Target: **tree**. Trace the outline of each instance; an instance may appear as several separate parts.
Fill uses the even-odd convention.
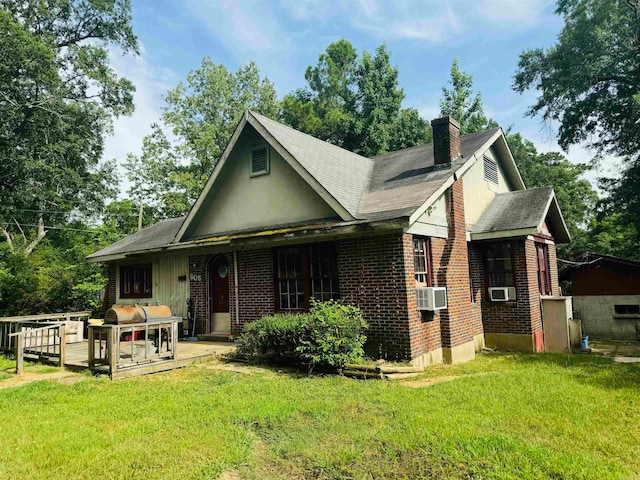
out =
[[[481,94],[479,92],[474,95],[472,91],[473,79],[472,75],[460,70],[458,59],[454,57],[451,69],[449,83],[451,88],[442,87],[442,98],[440,102],[441,114],[443,116],[450,115],[460,123],[461,135],[465,135],[496,127],[497,123],[492,120],[487,118],[484,113]]]
[[[398,86],[398,68],[391,65],[389,52],[384,45],[379,46],[373,55],[365,51],[360,58],[349,41],[342,39],[329,45],[324,53],[320,54],[317,66],[307,68],[305,75],[308,87],[296,90],[283,98],[281,115],[282,120],[295,128],[359,154],[370,156],[416,145],[427,141],[430,134],[428,123],[421,118],[416,109],[400,107],[405,94]]]
[[[126,53],[137,53],[137,40],[130,28],[130,1],[44,0],[16,1],[0,0],[0,123],[0,156],[3,160],[3,169],[0,178],[0,218],[4,235],[9,246],[31,246],[19,225],[42,225],[45,221],[66,222],[72,215],[89,215],[101,207],[105,198],[112,194],[112,164],[100,165],[104,135],[109,132],[112,119],[133,110],[133,84],[117,76],[108,64],[108,46],[116,46]],[[47,232],[41,227],[33,240],[40,243]],[[32,253],[34,248],[26,248],[23,253]],[[16,242],[23,235],[25,241]]]
[[[514,89],[521,93],[535,88],[539,93],[536,103],[527,111],[530,116],[541,114],[544,119],[559,122],[559,144],[565,149],[574,144],[585,143],[600,153],[606,152],[624,157],[626,165],[619,178],[604,180],[602,184],[608,195],[601,205],[598,217],[592,222],[591,231],[599,238],[619,238],[617,232],[623,231],[639,241],[637,227],[640,221],[640,185],[638,181],[640,169],[640,40],[640,3],[636,0],[559,0],[556,13],[564,17],[564,26],[556,44],[547,50],[538,48],[522,52],[514,81]],[[602,249],[607,242],[600,242],[593,238]],[[614,228],[613,222],[626,222]]]
[[[165,96],[162,120],[177,139],[174,143],[168,139],[161,126],[154,123],[151,134],[144,138],[141,156],[129,155],[126,163],[129,177],[132,183],[129,195],[133,198],[140,198],[150,202],[160,218],[179,216],[186,213],[199,194],[222,154],[245,110],[250,109],[268,117],[277,118],[280,107],[273,83],[261,76],[254,62],[231,73],[223,64],[215,64],[208,56],[202,60],[200,68],[189,72],[186,83],[181,83]]]
[[[559,0],[556,13],[564,17],[564,26],[556,44],[547,50],[538,48],[524,51],[521,55],[513,86],[516,91],[522,93],[531,88],[540,92],[536,102],[527,112],[530,117],[541,114],[545,120],[559,121],[559,144],[565,149],[571,145],[586,142],[597,149],[623,156],[630,155],[635,156],[640,149],[640,83],[640,3],[636,0]]]

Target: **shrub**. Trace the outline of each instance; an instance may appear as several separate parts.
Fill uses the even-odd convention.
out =
[[[364,354],[363,345],[367,337],[361,332],[368,327],[359,308],[334,301],[319,302],[312,299],[311,318],[306,334],[297,348],[303,359],[309,363],[309,374],[315,366],[328,366],[334,368],[342,368],[346,363],[358,361]]]
[[[274,315],[266,316],[245,326],[244,331],[239,340],[237,352],[241,355],[245,355],[257,359],[262,358],[272,361],[281,361],[298,356],[296,350],[306,331],[310,318],[310,314],[276,314]]]
[[[339,368],[350,362],[356,361],[364,355],[363,345],[367,337],[362,333],[367,327],[359,308],[334,301],[322,302],[312,300],[312,308],[308,314],[278,314],[264,317],[257,321],[247,325],[239,341],[238,354],[261,360],[292,363],[309,363],[309,373],[317,366]]]

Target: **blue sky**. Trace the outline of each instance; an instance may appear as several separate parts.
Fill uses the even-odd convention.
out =
[[[482,92],[486,113],[505,128],[511,127],[533,141],[541,151],[558,150],[553,125],[544,124],[540,118],[524,118],[525,111],[534,101],[536,92],[520,95],[512,91],[511,86],[520,52],[526,48],[547,47],[553,44],[562,26],[562,20],[554,14],[555,2],[548,0],[424,0],[417,1],[347,0],[324,1],[320,0],[225,1],[201,0],[133,0],[133,26],[141,45],[141,56],[134,58],[112,53],[113,68],[136,84],[136,112],[132,117],[118,120],[115,125],[114,134],[107,142],[105,157],[122,160],[128,152],[139,153],[143,136],[150,131],[149,124],[159,121],[164,93],[186,77],[189,70],[197,68],[205,54],[234,70],[254,59],[263,74],[273,81],[280,97],[298,87],[305,86],[304,73],[307,66],[316,64],[319,55],[329,43],[342,38],[348,39],[359,51],[372,51],[383,42],[390,49],[392,62],[399,67],[399,81],[406,94],[403,106],[417,108],[426,119],[438,117],[441,89],[447,82],[453,57],[459,57],[461,68],[474,76],[474,90]],[[582,147],[573,147],[568,156],[573,161],[588,161],[593,155]]]

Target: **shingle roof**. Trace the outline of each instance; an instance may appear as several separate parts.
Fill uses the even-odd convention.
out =
[[[372,160],[341,148],[337,146],[308,135],[258,114],[251,112],[254,118],[318,181],[353,217],[357,218],[359,202],[366,189],[373,166]]]
[[[449,165],[434,167],[433,144],[422,145],[370,158],[364,157],[296,130],[253,112],[248,112],[280,145],[348,212],[356,219],[375,221],[410,216],[425,202],[481,147],[500,130],[493,129],[461,137],[461,155]],[[119,255],[168,246],[176,242],[176,238],[186,216],[159,222],[87,257],[89,259]]]
[[[475,226],[472,233],[483,233],[537,228],[545,218],[550,202],[554,195],[552,187],[542,187],[531,189],[507,192],[496,195],[494,199]]]
[[[412,213],[432,195],[483,145],[496,134],[499,129],[496,128],[461,137],[460,156],[450,164],[441,166],[434,166],[433,144],[421,145],[382,155],[373,158],[374,164],[373,170],[367,193],[362,197],[359,210],[360,216],[367,218],[372,215],[380,214],[385,211],[406,210]]]
[[[165,247],[172,243],[176,234],[186,217],[185,216],[171,219],[163,220],[153,225],[143,229],[99,251],[87,256],[87,259],[130,253],[137,251]]]

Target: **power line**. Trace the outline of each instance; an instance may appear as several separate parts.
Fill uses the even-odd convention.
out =
[[[62,227],[44,226],[45,229],[54,230],[74,231],[91,233],[95,234],[99,234],[100,232],[95,230],[79,229],[67,227]],[[39,227],[35,224],[21,224],[21,226],[28,227]],[[14,225],[10,222],[0,222],[0,224],[5,225]]]

